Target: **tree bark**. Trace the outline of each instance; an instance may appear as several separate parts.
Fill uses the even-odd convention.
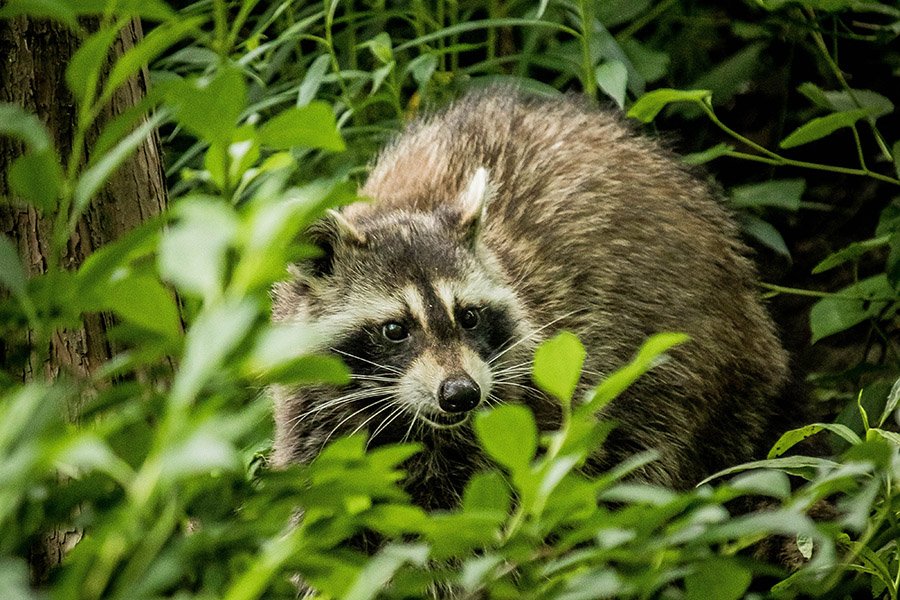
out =
[[[46,125],[64,162],[71,153],[76,127],[76,104],[65,83],[65,69],[80,43],[78,36],[62,25],[48,21],[16,18],[0,22],[0,102],[14,103],[39,117]],[[62,253],[62,268],[73,271],[95,250],[161,212],[167,202],[158,135],[153,134],[112,177],[104,188],[92,201]],[[105,334],[111,323],[109,315],[85,315],[81,327],[55,332],[48,350],[32,352],[14,368],[21,381],[53,380],[65,372],[77,378],[89,376],[114,353]],[[22,142],[0,136],[0,231],[16,243],[29,277],[46,272],[53,227],[51,215],[43,215],[12,196],[6,174],[11,162],[26,151]],[[142,70],[117,91],[85,140],[82,155],[87,162],[102,125],[139,102],[147,90],[148,74]],[[31,564],[34,583],[43,583],[51,570],[80,538],[81,532],[74,530],[50,532],[33,550]],[[123,29],[110,53],[118,57],[142,39],[141,22],[135,20]],[[77,418],[78,406],[69,406],[69,418]],[[0,357],[7,361],[6,351],[0,340]]]

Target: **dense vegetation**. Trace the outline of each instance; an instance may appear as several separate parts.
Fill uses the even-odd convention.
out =
[[[294,597],[297,572],[328,598],[420,597],[436,586],[502,598],[687,598],[900,596],[900,477],[898,309],[900,305],[900,122],[890,96],[898,88],[900,12],[891,2],[856,0],[748,0],[745,4],[667,0],[515,2],[332,2],[208,0],[167,4],[161,0],[8,0],[1,18],[54,19],[81,36],[80,48],[64,69],[75,112],[75,152],[57,148],[42,120],[13,104],[0,104],[0,135],[19,139],[27,150],[8,166],[6,207],[29,205],[54,223],[40,273],[31,273],[10,237],[0,236],[0,598],[225,598]],[[474,429],[498,469],[474,477],[457,512],[429,514],[410,504],[397,485],[413,444],[365,452],[364,437],[336,439],[314,464],[275,473],[264,468],[272,431],[270,402],[261,391],[267,383],[344,382],[348,373],[337,359],[306,353],[304,331],[270,324],[268,291],[290,262],[313,252],[299,234],[328,207],[352,202],[366,163],[385,140],[424,105],[443,102],[465,88],[502,80],[547,95],[570,89],[624,110],[717,177],[758,257],[787,344],[797,353],[823,421],[784,435],[765,461],[737,467],[685,494],[632,483],[627,474],[655,456],[640,455],[596,480],[580,476],[577,466],[613,426],[592,416],[683,338],[674,333],[652,337],[623,370],[611,376],[584,402],[572,402],[584,349],[564,333],[538,350],[534,381],[566,407],[561,430],[540,436],[527,409],[509,405],[479,414]],[[156,127],[163,132],[170,208],[73,267],[64,260],[66,244],[99,189]],[[89,373],[50,368],[54,336],[98,312],[115,315],[107,336],[113,357]],[[116,90],[149,62],[153,84],[141,103],[108,122],[85,154],[79,150]],[[793,542],[808,562],[793,575],[754,558],[755,545],[775,534]],[[50,572],[28,571],[36,547],[54,530],[72,530],[80,540]],[[141,17],[148,35],[132,49],[116,52],[115,37],[134,17]],[[371,557],[345,543],[366,528],[391,540]],[[812,435],[827,436],[828,457],[789,453]],[[819,521],[804,514],[826,498],[837,511]],[[769,509],[731,517],[728,510],[744,502]],[[288,526],[298,505],[306,512],[300,527]]]

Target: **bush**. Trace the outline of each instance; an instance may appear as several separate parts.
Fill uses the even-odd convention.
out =
[[[899,146],[881,123],[895,124],[891,76],[878,78],[899,56],[885,44],[895,38],[900,12],[888,3],[760,1],[735,7],[676,2],[429,3],[319,4],[212,1],[172,8],[160,0],[101,2],[9,0],[0,17],[54,18],[84,36],[65,73],[77,110],[75,139],[83,142],[116,89],[148,61],[154,64],[152,89],[141,103],[105,125],[84,163],[77,153],[64,158],[41,121],[13,104],[0,104],[0,135],[19,138],[28,150],[8,165],[9,201],[28,204],[55,223],[44,273],[28,276],[15,244],[0,236],[4,367],[0,385],[0,589],[4,598],[170,597],[226,598],[295,597],[294,574],[330,598],[421,597],[436,589],[503,598],[840,596],[855,593],[897,599],[900,585],[900,451],[894,420],[900,398],[896,339],[900,261]],[[270,383],[342,383],[349,375],[339,360],[308,353],[307,332],[269,322],[269,289],[291,262],[315,252],[300,235],[326,208],[352,202],[363,165],[408,116],[465,88],[500,81],[550,95],[571,86],[644,120],[691,128],[689,163],[739,158],[718,171],[747,235],[761,243],[761,258],[793,255],[803,263],[802,221],[845,184],[860,192],[862,224],[813,260],[816,273],[840,273],[829,291],[768,284],[770,292],[817,298],[808,316],[811,341],[842,339],[848,349],[863,345],[860,363],[819,368],[815,391],[841,414],[837,423],[818,423],[785,434],[765,460],[736,467],[684,494],[631,482],[627,475],[656,457],[640,454],[597,479],[586,479],[577,468],[613,426],[592,416],[683,338],[669,332],[650,338],[628,366],[608,378],[584,401],[570,397],[584,354],[577,340],[565,333],[545,343],[535,357],[534,380],[565,407],[561,430],[540,436],[528,410],[505,405],[476,416],[478,439],[498,466],[471,479],[459,510],[429,514],[410,503],[399,487],[403,461],[418,449],[412,443],[365,452],[365,438],[353,436],[333,441],[313,464],[276,472],[264,468],[271,437],[270,405],[262,389]],[[111,174],[159,126],[165,135],[171,208],[70,268],[60,258],[81,217]],[[28,364],[49,363],[52,336],[98,313],[115,315],[108,339],[115,355],[90,373],[20,379]],[[36,544],[56,530],[80,539],[59,566],[46,573],[28,571]],[[808,563],[793,575],[753,558],[753,550],[774,535],[786,539]],[[833,52],[846,44],[861,71],[858,46],[881,53],[861,78],[874,88],[851,87]],[[145,39],[107,65],[116,34],[136,15],[153,25]],[[782,114],[765,114],[759,133],[744,101],[764,99],[774,78],[783,89]],[[783,454],[813,434],[831,435],[832,458]],[[790,46],[802,73],[765,74]],[[357,550],[366,530],[386,540],[373,555]],[[826,501],[837,509],[834,516],[813,522],[805,513]],[[830,135],[849,150],[818,142]],[[299,526],[290,525],[299,507],[305,512]]]

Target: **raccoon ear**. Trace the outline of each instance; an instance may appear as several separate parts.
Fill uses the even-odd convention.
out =
[[[487,169],[479,167],[471,178],[467,186],[458,199],[458,204],[460,211],[459,225],[468,235],[474,236],[481,225],[487,204],[493,192]]]
[[[337,210],[328,209],[324,217],[313,225],[309,230],[308,234],[311,242],[320,248],[323,254],[311,260],[312,274],[315,277],[330,275],[333,271],[335,247],[339,242],[343,242],[358,246],[365,246],[368,242],[366,235]]]

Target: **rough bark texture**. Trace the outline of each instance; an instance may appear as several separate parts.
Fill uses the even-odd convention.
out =
[[[64,162],[72,152],[75,129],[76,108],[74,100],[65,83],[65,68],[80,42],[77,35],[58,23],[18,18],[0,21],[0,102],[14,103],[37,115],[47,126]],[[149,218],[160,213],[165,205],[165,189],[158,137],[154,134],[115,174],[93,201],[61,255],[63,269],[74,270],[97,248],[117,238]],[[110,323],[106,315],[87,315],[80,328],[59,331],[53,336],[48,360],[33,358],[49,354],[34,351],[19,373],[22,381],[34,379],[53,379],[66,372],[80,378],[90,374],[109,358],[112,352],[105,333]],[[26,151],[23,144],[10,138],[0,137],[0,231],[16,243],[29,275],[45,273],[52,234],[52,219],[12,197],[5,177],[11,161]],[[134,105],[142,98],[147,88],[147,72],[141,72],[118,90],[87,137],[82,152],[86,162],[103,124]],[[80,532],[56,530],[35,548],[32,559],[32,577],[39,584],[81,536]],[[120,55],[142,39],[141,22],[134,21],[122,31],[113,48],[114,55]],[[77,415],[77,407],[70,407],[70,415]]]

